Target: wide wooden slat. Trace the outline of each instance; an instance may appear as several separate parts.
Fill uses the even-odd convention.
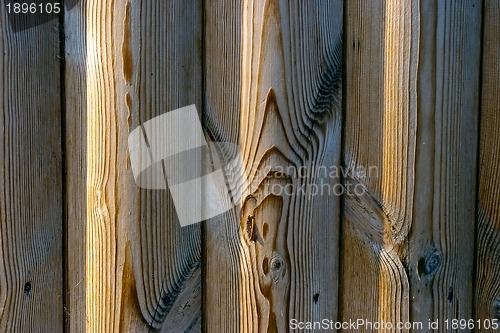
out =
[[[477,188],[477,154],[479,107],[479,87],[482,2],[478,0],[438,2],[428,0],[420,2],[422,19],[419,51],[417,99],[417,135],[415,197],[412,230],[409,238],[406,264],[409,269],[411,289],[411,319],[424,322],[438,319],[442,323],[447,319],[474,319],[473,300],[475,229],[474,217]],[[452,329],[440,324],[439,332],[448,332]],[[428,21],[422,18],[433,17]]]
[[[113,332],[148,332],[151,327],[160,328],[166,319],[165,332],[175,332],[186,329],[199,330],[201,309],[200,238],[199,226],[180,228],[169,192],[138,189],[133,179],[128,152],[127,138],[130,131],[151,118],[177,108],[191,104],[201,105],[201,14],[199,1],[175,2],[153,1],[134,1],[114,2],[89,0],[80,2],[79,7],[66,16],[66,91],[68,98],[67,134],[82,140],[83,144],[74,140],[68,143],[68,148],[78,160],[68,164],[68,206],[73,209],[68,222],[70,230],[80,233],[68,237],[70,242],[79,236],[84,238],[68,245],[69,257],[75,260],[69,265],[68,282],[70,331]]]
[[[363,318],[376,322],[422,322],[427,325],[429,319],[472,318],[472,285],[474,257],[474,218],[478,105],[478,87],[481,9],[480,1],[426,1],[400,0],[396,1],[350,1],[347,6],[346,57],[347,80],[344,164],[353,171],[346,180],[366,187],[362,194],[346,196],[342,267],[342,299],[341,318],[345,320]]]
[[[345,199],[345,220],[343,225],[341,319],[345,321],[361,318],[375,322],[404,321],[409,319],[409,282],[402,262],[398,255],[398,249],[406,239],[411,226],[411,214],[413,207],[416,109],[415,105],[416,67],[418,44],[419,11],[414,1],[349,1],[347,5],[346,58],[346,107],[344,163],[349,172],[345,183],[354,189]]]
[[[487,324],[486,319],[496,319],[500,322],[500,253],[500,127],[500,57],[499,53],[500,45],[500,1],[486,0],[484,4],[484,26],[483,51],[481,121],[480,132],[480,152],[478,214],[477,220],[478,228],[477,248],[476,303],[475,310],[477,319],[483,320],[483,324]],[[489,332],[484,326],[476,332]]]
[[[63,327],[63,241],[62,183],[61,116],[59,38],[60,28],[58,19],[14,33],[9,24],[6,7],[2,1],[0,13],[0,101],[0,173],[1,190],[0,195],[0,332],[29,332],[40,331],[61,332]]]
[[[239,4],[222,1],[206,1],[205,62],[206,66],[204,123],[214,140],[235,142],[240,146],[246,171],[253,186],[243,197],[241,211],[237,209],[207,223],[205,235],[205,331],[287,332],[291,319],[304,320],[336,319],[338,291],[339,196],[333,193],[333,188],[341,181],[339,177],[313,172],[339,166],[340,158],[342,50],[342,1],[289,2],[258,0]],[[308,195],[300,191],[316,186],[324,188],[324,193]],[[294,176],[293,169],[303,172],[304,176]],[[250,225],[253,215],[255,224],[253,230]]]

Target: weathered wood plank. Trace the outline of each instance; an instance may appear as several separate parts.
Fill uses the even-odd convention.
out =
[[[375,322],[404,321],[409,319],[409,282],[402,262],[398,255],[398,248],[406,239],[410,228],[413,199],[415,132],[416,110],[415,106],[416,64],[417,59],[419,15],[414,1],[351,1],[347,2],[346,49],[346,106],[344,164],[349,173],[345,184],[353,188],[352,194],[345,197],[345,220],[343,225],[341,319],[346,320],[362,318]]]
[[[214,140],[239,143],[241,62],[241,18],[243,2],[237,1],[207,0],[205,4],[204,61],[204,95],[203,124]],[[240,312],[240,290],[241,278],[239,265],[240,257],[240,237],[236,217],[231,211],[223,216],[204,222],[203,245],[204,270],[203,285],[204,298],[203,305],[203,332],[232,331],[239,331],[240,323],[242,319]]]
[[[64,14],[65,82],[65,136],[64,140],[65,154],[65,180],[66,242],[65,246],[66,254],[66,282],[65,327],[68,332],[85,332],[87,327],[86,312],[86,233],[87,227],[86,212],[87,204],[86,199],[87,169],[86,165],[87,135],[87,105],[86,60],[87,52],[86,23],[85,19],[87,7],[85,1],[80,1],[76,7]]]
[[[417,129],[415,198],[412,229],[409,239],[406,265],[409,270],[411,289],[411,319],[420,321],[473,318],[473,297],[475,230],[474,216],[477,190],[477,157],[479,102],[479,92],[482,2],[478,0],[438,2],[427,0],[421,2],[421,25],[418,70],[417,103]],[[439,332],[447,332],[451,330],[441,324]]]
[[[345,145],[344,163],[351,170],[378,170],[377,174],[368,173],[368,177],[350,176],[345,180],[366,185],[366,194],[346,196],[342,267],[342,320],[365,318],[373,322],[390,322],[421,321],[426,325],[430,319],[472,318],[472,290],[474,235],[474,217],[478,104],[478,87],[481,5],[479,1],[423,1],[401,0],[396,2],[374,1],[350,1],[347,10],[346,53],[347,75]]]
[[[342,50],[342,1],[291,2],[287,1],[250,1],[243,4],[220,1],[206,1],[206,67],[204,123],[214,140],[229,141],[240,145],[246,171],[252,186],[243,199],[241,213],[237,209],[207,223],[205,237],[205,331],[287,332],[290,319],[309,321],[337,317],[338,277],[339,196],[333,194],[333,187],[339,183],[338,177],[315,173],[322,168],[338,167],[340,159]],[[324,193],[300,192],[318,186]],[[254,229],[248,225],[254,216]]]
[[[134,117],[142,123],[168,111],[192,104],[198,105],[201,111],[202,99],[202,22],[201,1],[197,0],[167,2],[158,0],[139,3],[130,1],[130,20],[128,29],[131,35],[129,45],[134,63],[128,66],[136,70],[136,74],[132,69],[131,84],[135,89],[130,91],[132,122]],[[181,228],[176,215],[172,199],[168,191],[141,190],[139,211],[140,215],[140,228],[136,231],[137,238],[130,235],[138,295],[142,313],[148,322],[158,329],[166,319],[164,331],[176,332],[186,326],[195,331],[200,324],[198,318],[201,314],[201,275],[196,271],[201,269],[201,233],[199,224]],[[186,302],[189,297],[191,306],[183,308],[178,303]],[[163,146],[171,143],[156,143]]]
[[[478,215],[477,220],[478,230],[477,247],[476,302],[475,311],[477,318],[481,320],[490,319],[497,319],[500,323],[500,281],[498,277],[500,273],[500,148],[500,51],[500,1],[486,0],[484,4],[484,26],[483,51],[481,121],[480,132],[479,193],[478,202]],[[476,332],[489,332],[483,328]]]
[[[201,19],[200,2],[196,0],[184,2],[144,1],[105,2],[89,0],[81,2],[80,9],[67,17],[67,92],[75,114],[67,120],[69,128],[74,129],[85,142],[83,148],[76,148],[76,142],[70,144],[81,161],[73,163],[68,173],[68,186],[76,194],[68,198],[68,205],[74,205],[74,215],[71,219],[70,230],[85,230],[85,239],[77,243],[72,255],[79,261],[72,265],[72,281],[67,284],[71,299],[69,312],[77,322],[68,324],[72,331],[116,332],[120,331],[147,332],[151,327],[160,328],[166,317],[172,318],[165,331],[199,327],[201,274],[198,274],[201,248],[199,225],[180,229],[169,192],[139,189],[133,179],[128,152],[127,138],[130,131],[145,121],[170,110],[194,103],[201,106]],[[76,193],[83,193],[86,206],[78,205]],[[84,289],[78,285],[85,271]],[[82,314],[81,305],[84,301],[86,311]],[[77,285],[80,289],[76,292],[72,291]]]
[[[6,10],[2,1],[0,13],[0,107],[0,181],[2,189],[0,193],[0,332],[63,331],[63,240],[61,122],[59,23],[57,19],[20,32],[13,32],[9,24]]]

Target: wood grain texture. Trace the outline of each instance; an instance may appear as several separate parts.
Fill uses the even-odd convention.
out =
[[[131,101],[130,112],[133,124],[135,115],[137,120],[142,123],[166,112],[195,103],[201,111],[202,99],[202,54],[201,46],[202,22],[201,1],[197,0],[187,1],[144,1],[140,3],[130,1],[130,21],[123,24],[129,24],[130,42],[126,42],[125,36],[122,52],[124,61],[129,57],[134,61],[129,67],[133,69],[130,76],[131,88],[130,93]],[[194,331],[199,330],[201,310],[201,273],[196,272],[201,269],[201,233],[199,224],[181,228],[179,224],[171,196],[168,191],[140,190],[140,216],[136,237],[131,237],[131,244],[139,302],[143,316],[153,327],[160,328],[164,320],[176,321],[179,326],[175,326],[173,321],[165,323],[164,331],[175,332],[180,331],[182,327],[188,327]],[[182,308],[179,303],[185,302],[188,295],[192,306]],[[127,77],[127,66],[123,66],[123,71]],[[170,143],[155,143],[164,146]],[[127,43],[131,49],[126,51]]]
[[[427,321],[432,318],[442,321],[446,319],[473,319],[473,297],[475,234],[475,209],[477,185],[477,160],[481,31],[482,1],[421,1],[421,23],[418,71],[417,102],[417,147],[415,193],[412,230],[408,243],[407,266],[409,271],[411,288],[412,320]],[[450,331],[440,326],[440,332]]]
[[[399,251],[407,237],[412,221],[414,179],[416,110],[415,103],[416,67],[418,44],[419,10],[415,1],[350,1],[347,5],[346,58],[346,106],[344,164],[349,173],[345,181],[347,186],[354,189],[345,198],[345,220],[343,225],[341,319],[345,321],[364,318],[374,322],[396,322],[409,320],[409,281]]]
[[[204,81],[204,93],[203,124],[214,141],[239,142],[241,65],[241,47],[242,1],[231,1],[205,0],[204,63],[205,74]],[[203,245],[204,270],[203,283],[204,298],[203,303],[203,332],[224,332],[239,331],[239,324],[241,320],[240,301],[240,288],[241,280],[239,264],[240,256],[240,235],[235,212],[231,211],[224,215],[204,222]]]
[[[85,332],[87,327],[86,312],[86,233],[87,227],[86,210],[87,206],[86,197],[87,162],[86,158],[87,142],[87,107],[86,58],[87,52],[86,25],[86,1],[81,1],[71,10],[65,13],[64,20],[65,82],[65,135],[64,140],[65,156],[65,180],[66,242],[65,246],[66,264],[66,282],[65,327],[68,332]]]
[[[44,331],[59,332],[63,330],[63,242],[62,179],[61,120],[59,22],[54,20],[27,30],[14,33],[9,24],[3,2],[0,12],[0,130],[0,181],[1,185],[0,198],[0,332],[23,332]]]
[[[289,330],[289,319],[301,320],[336,319],[338,290],[339,197],[329,191],[340,182],[339,177],[330,177],[314,170],[340,166],[342,49],[342,1],[291,2],[285,1],[249,1],[239,4],[217,1],[206,1],[206,70],[204,123],[215,140],[228,141],[239,144],[251,186],[243,199],[241,207],[207,223],[205,233],[205,330],[209,332],[223,331],[258,332],[284,332]],[[303,193],[316,185],[325,192],[319,194]],[[253,216],[254,228],[248,227],[249,216]]]
[[[152,327],[161,328],[165,318],[171,318],[163,331],[196,330],[200,327],[201,282],[200,265],[201,246],[199,226],[180,228],[169,191],[142,190],[135,184],[130,166],[127,143],[128,133],[147,120],[171,110],[194,103],[201,106],[201,19],[200,2],[128,1],[119,2],[81,1],[79,8],[67,15],[66,64],[66,90],[73,115],[67,118],[67,128],[78,132],[74,137],[81,137],[86,143],[78,148],[76,142],[68,143],[78,161],[68,164],[68,190],[75,194],[68,196],[68,206],[72,206],[74,214],[70,219],[71,230],[85,234],[84,239],[68,246],[70,258],[75,258],[68,277],[70,331],[111,332],[148,332]],[[86,205],[79,205],[76,200],[84,200]]]
[[[500,322],[500,281],[498,277],[500,273],[500,147],[500,57],[499,53],[500,45],[500,1],[486,0],[484,4],[484,30],[483,45],[482,92],[480,138],[479,189],[477,223],[478,227],[477,240],[477,249],[476,302],[475,311],[478,319],[496,319]],[[484,327],[479,332],[488,332]]]
[[[346,57],[347,75],[345,143],[344,164],[351,170],[377,170],[376,174],[353,171],[346,180],[366,187],[364,194],[346,196],[342,267],[342,297],[341,320],[364,318],[374,321],[390,322],[421,321],[425,324],[431,319],[472,318],[472,283],[474,256],[474,216],[478,103],[478,86],[481,9],[480,1],[402,1],[393,2],[377,1],[351,1],[347,5]]]

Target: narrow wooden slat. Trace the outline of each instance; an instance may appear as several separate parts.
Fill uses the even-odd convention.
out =
[[[200,328],[201,296],[200,252],[200,226],[181,228],[175,214],[173,203],[168,191],[141,190],[134,182],[126,140],[130,131],[151,118],[182,106],[196,104],[201,107],[201,19],[200,2],[196,0],[183,2],[145,1],[110,2],[83,0],[78,8],[66,15],[66,87],[68,102],[67,134],[74,130],[73,138],[82,138],[83,144],[73,141],[67,144],[77,160],[68,164],[68,197],[67,205],[73,208],[73,215],[69,217],[69,232],[79,233],[67,236],[69,240],[81,237],[77,242],[68,244],[69,257],[74,259],[68,274],[68,283],[70,331],[123,332],[148,332],[151,327],[160,328],[165,320],[169,320],[164,331],[178,331],[187,327],[195,331]]]
[[[342,1],[291,2],[287,1],[250,1],[243,4],[220,1],[206,1],[205,103],[204,122],[214,140],[235,142],[240,145],[246,172],[253,187],[243,196],[241,211],[237,209],[207,223],[205,235],[205,331],[286,332],[292,319],[303,320],[337,319],[338,276],[339,196],[332,193],[340,178],[329,173],[331,166],[338,169],[340,158],[342,50]],[[325,192],[309,195],[308,190],[315,186]],[[294,176],[294,169],[304,174]]]
[[[119,226],[126,226],[125,221],[121,215],[125,211],[119,209],[122,201],[126,208],[130,203],[130,196],[136,193],[126,193],[121,187],[128,184],[131,191],[133,184],[123,182],[118,173],[125,166],[127,123],[123,105],[124,95],[123,87],[125,83],[120,68],[119,49],[122,39],[122,26],[116,22],[115,18],[124,17],[124,3],[86,1],[86,16],[80,18],[86,21],[84,25],[75,20],[68,23],[85,26],[85,32],[81,34],[86,43],[85,63],[81,64],[85,69],[85,80],[86,86],[83,95],[86,100],[85,116],[87,121],[85,138],[87,147],[85,159],[86,167],[86,216],[86,260],[85,264],[86,304],[86,331],[117,331],[122,318],[120,308],[122,293],[124,257],[123,253],[125,234]],[[124,129],[119,137],[118,131]]]
[[[86,179],[87,122],[86,71],[87,41],[86,36],[86,2],[81,0],[73,10],[65,12],[64,16],[65,80],[65,136],[64,140],[65,154],[65,184],[66,230],[66,282],[65,326],[68,332],[85,332],[87,327],[86,312],[86,282],[85,278],[86,260],[86,230],[87,226],[86,213]]]
[[[131,85],[136,89],[130,91],[132,123],[135,117],[142,123],[164,113],[187,105],[196,104],[200,113],[202,106],[202,48],[202,16],[200,0],[178,1],[158,1],[130,2],[130,17],[129,28],[130,34],[129,51],[134,62],[128,66],[132,68]],[[153,327],[160,328],[165,320],[163,332],[178,332],[188,328],[194,331],[199,330],[201,311],[201,263],[201,233],[199,224],[181,228],[178,221],[172,199],[168,191],[140,190],[140,205],[136,209],[140,214],[138,229],[131,237],[131,244],[139,302],[143,316]],[[149,141],[150,145],[169,145],[169,142],[154,143]],[[197,167],[183,164],[182,168]],[[127,54],[124,43],[122,53]]]
[[[19,32],[13,32],[9,24],[6,7],[2,1],[0,13],[0,101],[0,179],[1,186],[0,197],[0,332],[63,331],[63,250],[62,246],[63,224],[62,202],[61,99],[60,94],[59,23],[57,19]]]
[[[429,319],[472,318],[472,290],[474,234],[474,216],[478,103],[478,85],[481,8],[480,1],[399,1],[350,1],[347,6],[346,57],[347,82],[344,163],[353,171],[345,180],[365,186],[365,192],[346,197],[343,241],[341,315],[342,320],[362,318],[375,322],[422,322],[425,329]]]
[[[477,319],[482,320],[484,324],[488,324],[486,320],[496,319],[500,322],[500,258],[500,143],[500,57],[499,53],[500,45],[500,1],[486,0],[484,4],[484,27],[483,50],[481,121],[480,134],[479,190],[478,207],[478,230],[477,247],[476,304],[475,308]],[[484,325],[476,332],[489,332]]]
[[[204,61],[204,96],[203,123],[214,140],[238,143],[240,116],[241,49],[242,1],[235,1],[210,0],[205,2]],[[204,297],[203,309],[204,327],[204,332],[225,331],[239,331],[241,318],[239,301],[241,279],[239,265],[240,256],[239,251],[239,234],[236,219],[231,211],[224,216],[205,221],[203,237],[204,243],[203,249],[204,267],[203,287]]]

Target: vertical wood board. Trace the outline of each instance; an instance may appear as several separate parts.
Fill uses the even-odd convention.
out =
[[[85,237],[74,244],[68,244],[69,255],[77,259],[70,267],[68,287],[71,331],[128,332],[147,332],[153,327],[167,332],[199,327],[201,310],[200,237],[199,225],[181,229],[168,190],[143,190],[135,184],[131,168],[127,142],[129,132],[144,122],[168,111],[190,104],[201,105],[201,14],[198,1],[165,3],[161,1],[146,1],[104,2],[88,0],[81,2],[79,8],[68,14],[66,22],[67,32],[66,88],[68,97],[68,110],[67,127],[76,131],[75,137],[81,137],[84,143],[68,142],[78,160],[68,164],[68,190],[75,194],[68,195],[68,206],[75,208],[69,222],[72,230],[84,232]],[[79,205],[77,200],[84,200],[86,205]]]
[[[499,53],[500,45],[500,1],[485,0],[484,4],[483,61],[482,67],[481,112],[480,134],[479,185],[477,215],[477,246],[476,261],[477,269],[475,287],[476,292],[475,299],[475,310],[476,318],[486,324],[486,320],[496,319],[500,322],[500,282],[498,278],[500,271],[500,147],[500,57]],[[488,332],[484,325],[477,332]]]
[[[241,8],[219,1],[207,1],[206,6],[206,101],[204,118],[214,138],[226,138],[239,145],[250,186],[244,193],[241,207],[207,223],[204,239],[206,264],[205,327],[207,331],[281,332],[289,330],[289,320],[318,320],[322,318],[336,319],[338,291],[339,196],[332,192],[340,180],[338,176],[325,176],[321,168],[339,167],[340,162],[342,51],[342,1],[323,1],[302,3],[282,1],[248,1]],[[222,11],[229,14],[223,21],[228,32],[213,45],[212,41],[222,27],[215,22]],[[212,78],[222,77],[232,81],[212,82]],[[214,307],[222,308],[221,313],[211,316]],[[312,193],[314,185],[325,193]]]
[[[2,189],[0,193],[0,331],[63,331],[63,240],[61,116],[60,50],[59,41],[60,28],[58,19],[16,32],[11,29],[7,16],[7,11],[5,7],[0,11],[0,127],[0,181]]]

